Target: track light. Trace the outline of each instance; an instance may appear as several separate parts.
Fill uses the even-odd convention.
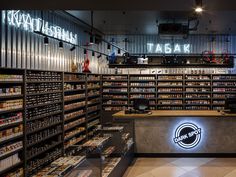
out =
[[[108,51],[109,50],[111,49],[111,45],[109,43],[107,46]]]
[[[94,44],[94,38],[91,34],[90,39],[90,43],[91,45]]]
[[[202,4],[202,0],[195,0],[196,5],[195,12],[197,13],[201,13],[203,10]]]
[[[100,53],[97,57],[98,59],[101,58],[101,54]]]
[[[118,54],[121,54],[121,50],[119,48],[118,50]]]
[[[88,54],[87,53],[87,50],[85,48],[84,50],[84,55]]]
[[[62,49],[63,49],[63,42],[61,40],[59,43],[59,48]]]
[[[92,52],[92,56],[95,56],[95,52],[93,50]]]
[[[45,36],[44,39],[44,45],[48,45],[49,44],[49,40],[47,36]]]
[[[71,49],[70,47],[70,51],[74,51],[75,50],[75,46],[74,45]]]

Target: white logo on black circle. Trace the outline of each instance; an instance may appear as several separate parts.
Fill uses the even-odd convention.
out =
[[[183,123],[185,124],[181,124],[176,130],[175,133],[174,142],[180,146],[181,147],[187,149],[193,148],[194,147],[200,142],[201,138],[201,128],[198,128],[195,124],[191,123]]]

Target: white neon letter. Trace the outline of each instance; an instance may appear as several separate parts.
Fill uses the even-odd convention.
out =
[[[165,48],[164,46],[165,50],[165,53],[170,54],[168,53],[172,53],[171,45],[172,44],[169,43],[165,44]]]
[[[184,44],[184,53],[190,53],[190,44]]]
[[[153,45],[155,44],[151,43],[147,43],[147,52],[150,53],[151,53],[153,49]]]

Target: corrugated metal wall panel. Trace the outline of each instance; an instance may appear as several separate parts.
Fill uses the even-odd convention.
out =
[[[220,35],[216,36],[206,35],[191,35],[186,39],[162,39],[157,35],[129,35],[125,36],[121,35],[107,35],[106,38],[108,41],[112,39],[110,38],[115,38],[115,41],[118,41],[119,45],[123,48],[125,48],[125,43],[123,43],[119,42],[122,41],[126,38],[128,38],[129,42],[128,43],[128,51],[131,53],[147,53],[147,48],[146,44],[149,43],[155,43],[153,44],[160,43],[175,43],[184,44],[188,43],[191,44],[191,53],[201,53],[204,51],[208,51],[214,49],[216,53],[221,53],[228,50],[231,54],[236,52],[235,48],[232,47],[236,45],[234,45],[236,40],[236,36]],[[212,42],[211,41],[213,37],[216,41]],[[228,43],[226,39],[230,39]]]
[[[210,51],[214,49],[215,53],[222,53],[227,52],[235,54],[236,52],[236,36],[222,35],[215,36],[209,35],[191,35],[186,39],[162,39],[158,37],[158,35],[108,35],[104,38],[109,41],[113,38],[117,41],[117,43],[120,47],[125,49],[127,45],[127,50],[131,53],[147,53],[147,43],[155,43],[153,44],[159,43],[163,44],[164,43],[175,43],[184,44],[189,43],[191,46],[191,53],[195,53],[199,54],[203,52],[204,51]],[[193,68],[185,69],[187,68],[171,69],[167,68],[159,69],[161,68],[157,68],[153,70],[163,70],[164,73],[166,71],[165,70],[169,72],[183,72],[190,73]],[[224,68],[210,68],[206,70],[210,70],[207,72],[216,72],[220,70],[227,73],[236,73],[236,65],[235,68],[226,69]],[[140,73],[140,69],[122,69],[123,73]],[[149,73],[154,69],[152,69],[146,69],[142,72]],[[123,42],[125,38],[127,38],[129,42],[125,46],[125,43]],[[198,68],[201,69],[207,69],[205,68]],[[212,43],[212,39],[214,39],[213,41]],[[236,64],[236,60],[235,58],[235,62]]]
[[[58,40],[54,40],[49,38],[49,45],[47,46],[44,45],[44,37],[33,33],[33,32],[24,30],[7,24],[7,18],[4,17],[8,11],[1,11],[1,25],[0,29],[1,33],[1,45],[0,43],[1,50],[0,67],[17,68],[24,68],[33,69],[48,70],[71,71],[72,60],[74,60],[80,64],[80,67],[84,60],[83,49],[78,48],[77,47],[75,51],[71,52],[70,49],[73,45],[64,44],[64,49],[60,50],[58,46],[59,44]],[[53,12],[49,11],[43,11],[43,20],[47,21],[51,24],[57,25],[67,30],[77,34],[78,40],[79,45],[85,44],[85,41],[88,41],[89,37],[84,31],[74,23],[67,20],[57,15]],[[90,65],[90,70],[93,72],[97,71],[98,61],[96,58],[91,58],[90,56],[92,65]],[[41,11],[22,11],[20,12],[28,13],[35,18],[41,18]],[[2,20],[5,19],[5,22]]]

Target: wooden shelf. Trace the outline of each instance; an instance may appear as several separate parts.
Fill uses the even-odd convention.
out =
[[[45,92],[35,93],[27,93],[26,96],[33,96],[42,95],[51,94],[58,93],[62,93],[62,90],[60,90],[58,91]]]
[[[16,112],[20,111],[18,112],[23,111],[23,108],[16,108],[18,109],[14,109],[8,110],[0,111],[0,115],[3,114],[15,112]]]
[[[10,95],[0,96],[0,100],[3,99],[10,99],[13,98],[11,99],[18,98],[23,98],[23,94],[19,94],[17,95]]]
[[[24,123],[22,122],[24,121],[19,121],[21,122],[17,122],[9,124],[2,126],[0,126],[0,130],[6,129],[17,126]]]

